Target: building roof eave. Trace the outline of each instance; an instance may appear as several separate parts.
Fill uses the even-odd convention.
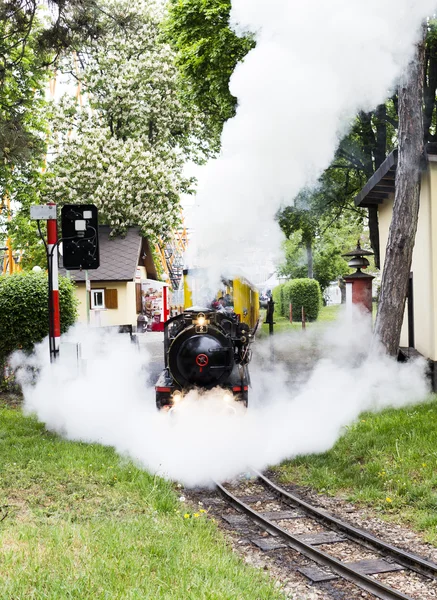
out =
[[[398,157],[398,151],[394,150],[388,156],[378,169],[361,190],[354,200],[355,206],[364,208],[381,205],[389,196],[395,192],[396,173]],[[428,162],[437,162],[437,143],[426,143],[426,153]]]
[[[389,197],[389,195],[395,191],[395,181],[398,153],[395,149],[385,160],[374,174],[368,181],[357,196],[355,197],[354,202],[357,207],[367,207],[382,204],[385,199]]]

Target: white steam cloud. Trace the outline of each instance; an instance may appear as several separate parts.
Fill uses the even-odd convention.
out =
[[[192,391],[172,414],[156,412],[154,388],[146,385],[149,356],[130,343],[128,336],[108,336],[97,331],[77,328],[67,336],[68,340],[81,339],[86,368],[80,374],[66,355],[56,364],[48,363],[46,342],[39,346],[36,353],[24,366],[39,366],[40,373],[36,384],[28,380],[29,369],[22,367],[19,373],[25,396],[24,411],[35,414],[48,428],[70,439],[101,443],[115,447],[120,454],[127,455],[152,472],[180,481],[189,486],[209,484],[212,479],[221,480],[233,477],[250,467],[262,468],[302,453],[319,452],[329,449],[341,433],[343,427],[355,420],[363,410],[379,410],[388,406],[401,406],[425,399],[428,391],[424,376],[425,360],[402,365],[382,355],[367,359],[363,353],[372,338],[366,324],[357,321],[352,329],[348,323],[337,324],[323,333],[307,333],[275,337],[275,362],[270,362],[271,340],[257,342],[251,372],[250,409],[246,411],[239,406],[231,408],[223,402],[223,391],[218,390],[202,395]],[[16,365],[23,364],[23,356],[15,355]]]
[[[364,410],[405,405],[425,399],[428,390],[424,375],[425,360],[402,365],[383,355],[363,356],[372,335],[365,324],[344,322],[323,333],[274,338],[275,363],[270,363],[270,341],[255,344],[256,355],[251,367],[250,410],[229,414],[218,391],[201,396],[193,391],[172,415],[156,412],[153,388],[146,384],[149,358],[121,337],[104,339],[96,331],[75,329],[66,339],[80,338],[87,369],[79,374],[64,357],[55,365],[48,364],[46,342],[29,361],[17,355],[15,364],[37,365],[40,370],[36,384],[27,380],[29,368],[20,369],[25,398],[25,411],[36,413],[48,428],[69,438],[109,444],[150,470],[193,486],[232,477],[250,466],[261,468],[301,453],[322,451],[331,447],[343,429]],[[345,134],[357,110],[370,110],[384,100],[411,58],[422,20],[436,8],[436,0],[305,0],[233,0],[232,19],[239,27],[256,33],[257,46],[237,68],[230,87],[239,100],[238,115],[224,126],[221,157],[207,165],[201,178],[199,220],[194,224],[199,252],[197,262],[212,268],[216,275],[235,275],[236,262],[248,272],[279,250],[280,234],[273,217],[282,204],[290,203],[302,188],[314,182],[331,161],[340,137]]]
[[[198,253],[195,262],[215,267],[216,273],[235,263],[243,265],[251,278],[256,279],[256,266],[267,258],[278,256],[281,236],[273,217],[282,205],[290,204],[303,187],[312,184],[329,165],[340,140],[347,132],[357,111],[373,109],[387,98],[412,56],[422,21],[436,9],[436,0],[314,0],[303,1],[289,0],[232,0],[232,19],[238,30],[255,32],[257,45],[237,68],[231,80],[231,90],[239,102],[237,116],[226,123],[223,133],[221,156],[207,165],[200,173],[198,200],[200,207],[194,226]]]

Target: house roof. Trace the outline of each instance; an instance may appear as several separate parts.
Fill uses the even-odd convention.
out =
[[[127,231],[125,237],[110,237],[111,228],[108,226],[99,226],[99,244],[100,268],[88,271],[90,281],[130,281],[134,280],[144,239],[140,234],[140,227],[130,227]],[[74,270],[70,271],[72,279],[76,281],[85,281],[85,271]],[[66,271],[62,266],[59,270],[60,274],[65,275]]]
[[[368,207],[382,204],[385,199],[389,197],[390,194],[395,192],[395,183],[398,155],[398,151],[394,150],[385,160],[374,174],[368,181],[354,200],[356,206],[363,207]],[[437,155],[437,145],[433,143],[428,143],[426,149],[428,155]]]

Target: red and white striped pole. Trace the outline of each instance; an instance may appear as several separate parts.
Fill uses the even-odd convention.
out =
[[[50,352],[51,360],[54,360],[59,352],[60,338],[60,320],[58,270],[57,227],[57,218],[47,219],[47,242],[48,264],[49,288],[49,332]],[[53,203],[48,204],[52,206],[57,206]]]

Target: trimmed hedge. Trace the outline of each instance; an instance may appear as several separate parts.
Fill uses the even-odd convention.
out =
[[[28,272],[11,275],[0,276],[0,365],[4,362],[7,356],[17,349],[30,351],[36,343],[41,342],[48,334],[48,278],[45,272],[36,273]],[[64,277],[59,277],[60,314],[61,318],[61,332],[63,333],[76,321],[78,301],[74,293],[75,286],[72,281]]]
[[[322,303],[322,297],[320,285],[318,281],[314,279],[303,278],[301,279],[294,279],[287,283],[284,290],[287,301],[287,306],[291,303],[293,307],[293,320],[298,322],[302,320],[302,306],[305,310],[306,319],[313,322],[317,319]]]
[[[272,294],[273,300],[275,304],[275,305],[274,309],[276,314],[282,315],[283,305],[283,292],[284,284],[281,284],[272,289]]]

